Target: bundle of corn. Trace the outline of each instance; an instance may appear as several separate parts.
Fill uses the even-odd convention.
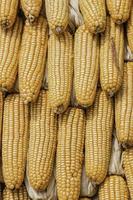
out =
[[[132,5],[130,17],[127,23],[127,34],[128,44],[130,48],[132,53],[133,53],[133,5]]]

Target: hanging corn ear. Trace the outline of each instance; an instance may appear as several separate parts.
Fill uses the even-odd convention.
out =
[[[106,15],[105,0],[97,0],[93,1],[87,0],[79,0],[80,9],[83,16],[84,21],[90,32],[95,33],[103,32],[105,30],[106,22]]]
[[[58,138],[57,152],[56,163],[56,175],[57,189],[58,199],[60,200],[64,200],[71,199],[76,200],[79,198],[80,190],[80,186],[82,167],[83,154],[84,136],[84,114],[83,110],[76,108],[68,108],[68,109],[64,114],[59,116]]]
[[[3,178],[2,167],[2,145],[1,142],[2,144],[1,138],[2,140],[2,134],[1,136],[2,132],[2,127],[3,113],[3,95],[1,91],[0,93],[0,182],[4,183],[3,182]]]
[[[24,14],[30,23],[32,24],[39,15],[42,5],[42,0],[20,0],[22,9],[24,13]]]
[[[41,91],[38,99],[37,102],[31,105],[30,130],[29,153],[28,154],[28,172],[30,184],[33,188],[39,191],[42,190],[46,189],[49,183],[52,174],[55,155],[56,146],[57,128],[57,120],[56,116],[52,110],[50,109],[47,97],[47,92],[43,91]]]
[[[115,23],[120,24],[128,20],[131,8],[132,0],[114,0],[116,1],[112,0],[106,0],[107,6],[109,13],[110,14],[112,18]]]
[[[127,34],[128,44],[130,48],[132,53],[133,53],[133,5],[132,5],[130,17],[127,23]]]
[[[19,95],[17,94],[12,94],[14,95],[10,95],[5,99],[4,106],[4,111],[2,141],[2,151],[3,171],[4,181],[8,189],[18,189],[21,185],[23,181],[24,177],[26,160],[27,151],[28,143],[28,113],[28,106],[24,104]]]
[[[3,200],[30,200],[30,197],[29,197],[25,186],[23,184],[19,189],[15,190],[11,190],[6,187],[5,188],[3,192]]]
[[[115,176],[110,176],[106,178],[104,182],[100,185],[99,192],[99,200],[117,200],[115,199],[124,200],[128,200],[129,198],[129,194],[127,185],[125,180],[120,176],[113,175]]]
[[[127,65],[125,62],[124,71],[124,75],[123,82],[122,86],[120,90],[117,94],[115,98],[115,117],[116,129],[119,142],[120,142],[127,145],[133,145],[133,64],[132,62],[128,62]]]
[[[51,30],[53,31],[57,34],[59,34],[65,31],[66,28],[68,24],[69,20],[69,0],[45,0],[46,9],[46,13],[49,25]]]
[[[28,21],[26,22],[23,33],[22,40],[20,55],[19,60],[19,84],[20,94],[24,101],[24,103],[28,103],[36,100],[40,90],[43,77],[45,63],[47,46],[48,34],[47,28],[47,24],[46,20],[42,17],[40,16],[35,24],[31,26]]]
[[[113,123],[113,100],[106,95],[104,91],[99,90],[97,93],[95,101],[93,105],[87,111],[86,129],[86,133],[85,138],[86,138],[85,143],[85,162],[86,174],[91,181],[97,183],[95,184],[100,184],[104,179],[106,176],[109,165],[110,158],[111,152],[112,131]]]
[[[79,105],[86,107],[92,105],[95,98],[97,85],[99,73],[99,36],[91,34],[88,30],[86,30],[84,25],[78,28],[75,34],[74,49],[74,83],[76,99]]]
[[[63,33],[65,34],[59,37],[54,34],[50,35],[49,41],[48,44],[48,77],[49,95],[49,99],[51,106],[54,110],[56,113],[60,113],[64,112],[69,104],[70,100],[73,72],[73,65],[72,61],[73,55],[73,39],[71,35],[67,32]]]
[[[111,96],[116,92],[118,91],[121,85],[122,81],[123,72],[124,60],[124,32],[123,25],[116,25],[110,17],[107,17],[107,24],[105,34],[104,33],[101,37],[100,52],[100,80],[102,89],[107,92]]]
[[[125,174],[127,180],[128,186],[130,192],[130,196],[132,200],[133,198],[133,149],[128,149],[124,151],[123,154],[123,166]]]
[[[13,86],[15,82],[18,69],[18,57],[20,45],[21,40],[22,28],[22,20],[18,17],[13,27],[9,28],[11,29],[3,30],[0,26],[0,86],[1,90],[10,90]]]
[[[14,23],[15,22],[18,10],[18,8],[19,0],[0,0],[0,23],[1,27],[5,29],[6,28],[10,28]],[[9,50],[8,48],[7,52]]]

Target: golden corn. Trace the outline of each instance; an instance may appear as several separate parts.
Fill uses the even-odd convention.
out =
[[[130,12],[131,8],[132,0],[114,0],[116,1],[112,0],[106,0],[107,7],[110,15],[111,15],[112,18],[115,23],[120,24],[126,21],[127,21],[127,20],[129,17]]]
[[[56,113],[61,113],[65,111],[69,104],[70,100],[71,90],[72,86],[73,70],[73,65],[72,61],[73,55],[73,40],[72,35],[71,35],[67,32],[63,33],[65,34],[58,37],[58,36],[54,34],[50,35],[50,36],[48,44],[48,77],[49,97],[49,101],[52,107]]]
[[[113,117],[114,113],[113,112],[113,100],[107,96],[105,92],[99,89],[96,95],[96,98],[94,104],[87,111],[86,129],[85,142],[85,164],[86,174],[90,180],[91,181],[97,183],[95,184],[100,184],[104,179],[106,176],[109,165],[110,158],[111,154],[111,143],[112,139]]]
[[[3,200],[30,200],[30,197],[29,197],[25,186],[23,184],[19,189],[15,190],[11,190],[6,187],[5,188],[3,192]]]
[[[4,102],[4,108],[3,125],[2,146],[2,153],[3,171],[4,181],[6,185],[7,188],[12,189],[18,189],[21,185],[23,181],[25,172],[25,168],[28,143],[28,124],[29,120],[28,115],[28,106],[24,104],[22,100],[20,98],[19,94],[14,94],[7,96],[7,97]]]
[[[41,82],[42,84],[45,63],[46,57],[47,43],[48,37],[47,24],[46,20],[42,17],[40,16],[35,24],[31,26],[28,21],[27,23],[26,21],[23,34],[22,39],[21,49],[19,59],[19,84],[20,94],[25,104],[34,101],[32,102],[36,101],[38,95],[41,87]]]
[[[115,116],[116,130],[119,142],[120,142],[127,145],[133,145],[133,64],[132,62],[128,62],[127,65],[125,62],[124,70],[124,74],[122,86],[120,90],[117,94],[115,98]]]
[[[52,110],[50,109],[47,97],[47,92],[43,91],[41,91],[38,99],[36,103],[32,104],[31,106],[30,127],[30,139],[29,143],[28,164],[28,172],[30,184],[35,190],[45,190],[48,185],[52,174],[55,155],[56,146],[57,128],[57,120],[56,116]]]
[[[18,57],[20,45],[21,40],[22,28],[22,20],[18,17],[14,25],[14,26],[7,30],[3,30],[0,26],[0,86],[1,90],[10,90],[13,86],[15,82],[17,73],[18,71]]]
[[[66,28],[68,24],[69,20],[69,1],[67,0],[45,0],[46,12],[47,17],[49,25],[51,30],[58,34],[59,34],[65,31]]]
[[[97,0],[93,1],[87,0],[79,0],[80,9],[84,19],[84,21],[90,32],[95,33],[103,32],[105,30],[106,22],[106,15],[105,0]]]
[[[122,81],[123,72],[124,60],[124,32],[123,25],[116,25],[111,18],[112,17],[107,17],[107,24],[105,34],[104,33],[101,37],[100,52],[100,80],[102,89],[107,92],[111,96],[116,92],[118,91],[121,85]]]
[[[3,114],[3,95],[1,91],[0,93],[0,182],[3,182],[3,178],[2,167],[2,143],[1,145],[2,140],[1,142],[2,136],[2,128]]]
[[[24,13],[24,14],[30,23],[33,23],[38,16],[39,16],[42,5],[42,0],[20,0],[22,9]]]
[[[84,25],[78,28],[75,34],[74,47],[74,86],[77,103],[82,106],[85,107],[92,105],[95,98],[97,85],[98,80],[99,76],[99,37],[100,36],[91,34],[87,29],[86,30]]]
[[[113,176],[114,175],[107,177],[104,182],[100,185],[98,197],[99,197],[99,200],[128,200],[129,198],[129,194],[127,185],[125,179],[120,176],[115,175]]]
[[[130,48],[132,53],[133,53],[133,4],[132,6],[130,16],[130,17],[127,23],[127,34],[128,44]]]
[[[90,200],[92,199],[88,198],[82,197],[84,198],[79,198],[79,200]]]
[[[59,116],[58,137],[57,153],[56,160],[56,177],[57,189],[58,199],[61,200],[66,200],[71,199],[76,200],[79,198],[80,190],[80,186],[82,167],[83,154],[84,136],[84,111],[80,109],[76,108],[68,108],[66,112],[63,114]]]
[[[19,0],[0,0],[0,26],[1,24],[2,28],[6,29],[4,28],[10,28],[14,23],[15,22],[18,10]]]

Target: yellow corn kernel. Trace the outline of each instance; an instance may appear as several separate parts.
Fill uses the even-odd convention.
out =
[[[127,34],[128,44],[130,48],[132,53],[133,53],[133,6],[132,4],[131,10],[130,17],[127,23]]]
[[[49,41],[48,44],[48,77],[49,97],[49,101],[52,107],[56,113],[61,113],[65,111],[69,104],[70,100],[72,86],[73,70],[73,62],[72,64],[73,58],[73,40],[72,35],[69,34],[71,33],[65,32],[64,34],[59,37],[58,36],[54,34],[50,35]]]
[[[86,129],[85,138],[85,164],[86,174],[90,180],[91,181],[97,183],[95,184],[100,184],[105,179],[109,165],[110,158],[111,154],[111,150],[112,132],[114,115],[113,108],[113,100],[107,96],[105,92],[99,89],[96,95],[96,98],[94,103],[87,111]]]
[[[87,0],[79,0],[80,9],[83,16],[84,21],[86,25],[91,33],[96,33],[103,32],[105,30],[106,22],[106,13],[105,0],[97,0],[93,1]]]
[[[75,34],[74,47],[74,86],[77,103],[82,106],[85,107],[92,105],[95,98],[97,86],[97,84],[99,76],[99,37],[100,36],[91,34],[85,27],[86,26],[82,25],[77,30]]]
[[[126,182],[123,177],[115,175],[114,175],[107,177],[104,182],[100,185],[98,197],[99,197],[99,200],[127,200],[129,199],[129,195],[128,188]]]
[[[123,23],[128,20],[131,8],[132,0],[114,0],[116,1],[112,0],[106,0],[107,7],[110,15],[111,15],[112,18],[115,23],[119,24]]]
[[[2,145],[1,141],[2,137],[2,128],[3,114],[3,95],[1,91],[0,94],[0,182],[4,183],[3,182],[3,178],[2,167]]]
[[[29,121],[28,112],[28,106],[24,104],[19,95],[20,94],[11,94],[5,98],[4,105],[3,127],[2,140],[2,155],[3,173],[4,181],[6,185],[7,188],[12,189],[18,189],[21,185],[23,181],[25,172],[25,167],[27,154],[28,144],[28,126]]]
[[[0,26],[0,86],[1,90],[11,90],[15,82],[17,73],[18,71],[18,56],[20,47],[22,30],[22,20],[18,17],[13,27],[9,28],[11,29],[3,30]]]
[[[124,74],[122,86],[121,88],[116,95],[115,100],[115,115],[116,131],[118,138],[119,142],[120,142],[127,145],[133,145],[133,64],[132,62],[128,62],[127,65],[125,62],[124,70]]]
[[[80,185],[82,169],[83,154],[84,138],[84,111],[80,109],[76,108],[68,108],[66,112],[63,114],[59,116],[58,133],[58,143],[57,147],[56,166],[56,175],[57,189],[58,199],[61,200],[66,200],[71,199],[76,200],[79,198],[80,190]]]
[[[124,62],[124,32],[123,25],[116,25],[111,18],[112,17],[107,17],[107,24],[105,34],[104,33],[101,37],[100,52],[100,80],[102,89],[107,92],[111,96],[118,91],[121,85],[122,81],[123,72]]]
[[[46,189],[49,183],[52,174],[55,155],[56,146],[57,134],[57,118],[53,111],[51,109],[49,105],[47,95],[48,97],[47,92],[43,91],[41,91],[39,96],[37,102],[31,105],[30,114],[30,139],[29,143],[28,162],[28,172],[30,185],[31,185],[33,189],[38,190],[38,191]]]
[[[40,16],[34,25],[31,26],[28,21],[26,23],[24,27],[24,32],[23,32],[21,48],[19,59],[19,84],[20,94],[25,104],[26,103],[33,102],[37,99],[41,86],[41,82],[42,84],[45,63],[46,57],[47,44],[48,38],[47,23],[45,19],[41,16]]]
[[[56,34],[60,34],[60,33],[64,32],[68,24],[69,20],[69,1],[67,0],[45,0],[46,12],[47,17],[49,25],[51,30],[55,32]]]
[[[22,9],[24,13],[24,14],[30,23],[32,24],[38,16],[39,16],[42,5],[42,0],[20,0]]]

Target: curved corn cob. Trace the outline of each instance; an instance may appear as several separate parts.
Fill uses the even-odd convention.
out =
[[[129,199],[129,194],[127,185],[125,180],[120,176],[119,176],[113,175],[115,176],[110,176],[106,178],[104,182],[100,185],[99,192],[99,200],[127,200]]]
[[[90,32],[95,33],[103,32],[105,30],[106,22],[106,15],[105,0],[97,0],[93,1],[87,0],[79,0],[80,9],[82,13],[84,20],[84,21]]]
[[[49,105],[47,97],[47,93],[45,91],[41,91],[38,99],[37,102],[31,105],[30,130],[30,139],[29,143],[28,162],[28,172],[30,184],[33,188],[40,191],[40,190],[44,190],[48,186],[52,173],[53,169],[54,159],[56,147],[57,127],[57,120],[56,116],[50,108]]]
[[[113,125],[113,100],[106,95],[104,91],[99,90],[96,95],[96,98],[93,106],[89,107],[91,108],[87,110],[86,131],[85,139],[86,137],[85,144],[85,162],[86,174],[89,178],[89,179],[97,184],[99,184],[103,181],[106,176],[109,164],[111,152],[112,129]]]
[[[79,105],[86,107],[92,105],[95,98],[97,85],[99,73],[99,36],[91,34],[88,30],[86,30],[84,25],[78,28],[75,34],[74,49],[74,83],[76,99]]]
[[[45,0],[46,9],[46,13],[48,21],[50,28],[53,31],[58,34],[59,34],[65,31],[66,28],[68,24],[69,20],[69,1],[67,0]]]
[[[3,192],[3,200],[30,200],[30,197],[29,197],[25,186],[24,185],[22,186],[17,190],[11,190],[6,187],[5,188]]]
[[[106,0],[107,7],[112,18],[115,23],[120,24],[128,20],[131,8],[132,0],[114,0],[116,1],[112,0]]]
[[[40,90],[42,81],[43,79],[44,66],[46,57],[47,44],[48,36],[47,28],[47,24],[46,20],[42,17],[39,17],[37,21],[34,25],[31,26],[28,22],[25,25],[22,40],[20,55],[19,60],[19,84],[20,94],[23,99],[25,103],[31,102],[36,100]]]
[[[133,53],[133,5],[132,5],[130,17],[127,23],[127,34],[128,44],[130,48],[132,53]]]
[[[15,22],[18,10],[18,8],[19,0],[0,0],[0,24],[2,27],[3,28],[10,28],[14,23]]]
[[[61,200],[66,200],[70,199],[77,200],[79,196],[80,192],[80,183],[82,168],[83,153],[84,135],[84,114],[83,110],[76,108],[68,108],[68,110],[63,114],[59,116],[58,138],[57,152],[56,161],[56,175],[57,189],[58,199]]]
[[[13,86],[15,82],[18,69],[18,57],[20,45],[21,40],[22,28],[22,20],[18,17],[14,25],[14,26],[7,30],[3,30],[0,26],[0,88],[3,90],[10,90]]]
[[[100,52],[100,80],[102,89],[107,92],[112,96],[114,93],[118,91],[121,85],[122,81],[123,72],[124,58],[124,32],[123,25],[116,25],[109,16],[108,18],[107,16],[107,24],[105,34],[104,33],[101,37]]]
[[[42,0],[20,0],[23,12],[24,12],[24,14],[30,23],[33,23],[35,20],[39,15],[42,5]]]
[[[28,143],[28,106],[24,104],[19,95],[17,94],[12,94],[14,95],[10,95],[5,99],[4,106],[4,112],[3,125],[2,146],[2,152],[3,170],[3,174],[5,183],[7,187],[7,188],[12,189],[16,188],[17,189],[20,187],[23,181],[24,177],[26,160],[27,151]]]
[[[4,183],[3,182],[3,178],[2,167],[2,145],[1,141],[2,137],[2,128],[3,114],[3,95],[1,91],[0,94],[0,182]]]
[[[67,32],[63,33],[65,34],[59,37],[53,34],[51,35],[50,36],[48,44],[48,77],[49,97],[49,101],[52,107],[56,113],[61,113],[65,111],[68,106],[70,101],[71,89],[72,85],[73,69],[72,59],[73,55],[73,40],[72,35],[71,35]]]
[[[124,73],[123,82],[122,86],[120,90],[117,94],[115,98],[115,118],[116,128],[118,139],[120,142],[128,145],[133,145],[133,64],[132,62],[128,62],[127,64],[125,63],[124,69]]]

